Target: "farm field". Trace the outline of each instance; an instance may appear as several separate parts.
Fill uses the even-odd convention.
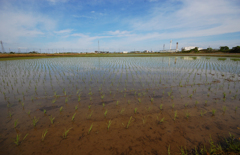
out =
[[[240,137],[240,59],[227,57],[183,56],[166,56],[164,57],[67,57],[32,59],[12,60],[0,61],[0,154],[93,154],[179,154],[183,151],[189,154],[209,154],[214,145],[218,145],[226,137]]]

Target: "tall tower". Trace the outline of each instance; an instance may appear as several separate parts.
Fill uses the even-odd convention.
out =
[[[176,44],[176,52],[178,52],[178,41]]]
[[[0,40],[1,48],[1,49],[4,54],[5,51],[3,46],[3,42],[1,41]]]

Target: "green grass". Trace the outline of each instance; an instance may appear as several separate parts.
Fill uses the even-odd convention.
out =
[[[73,128],[69,128],[67,131],[65,128],[65,132],[63,134],[63,138],[66,139],[67,137],[68,132]]]
[[[48,131],[48,129],[47,129],[43,131],[45,132],[42,133],[42,138],[41,138],[43,142]]]

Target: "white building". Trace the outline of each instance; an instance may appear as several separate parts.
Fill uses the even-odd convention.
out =
[[[127,54],[129,52],[127,51],[123,51],[124,54]]]
[[[195,48],[195,46],[189,46],[187,47],[186,47],[181,48],[185,51],[187,51]],[[202,50],[203,48],[196,47],[199,49],[197,50]]]

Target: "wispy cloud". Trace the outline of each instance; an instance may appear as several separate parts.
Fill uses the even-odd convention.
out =
[[[64,29],[66,30],[54,31],[54,33],[59,34],[67,34],[72,32],[74,30],[70,29]]]

